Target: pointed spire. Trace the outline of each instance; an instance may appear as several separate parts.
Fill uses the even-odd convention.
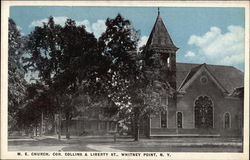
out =
[[[162,49],[172,49],[176,50],[178,49],[174,44],[165,26],[161,17],[160,16],[160,9],[158,6],[158,15],[156,19],[156,21],[154,25],[148,40],[146,46],[146,48],[150,47]]]

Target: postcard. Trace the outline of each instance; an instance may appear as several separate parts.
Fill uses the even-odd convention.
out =
[[[1,159],[207,159],[244,160],[249,158],[249,21],[249,1],[232,1],[228,2],[218,1],[191,1],[187,2],[175,1],[145,1],[141,2],[133,1],[125,2],[109,1],[2,1],[1,37],[2,41],[1,50]]]

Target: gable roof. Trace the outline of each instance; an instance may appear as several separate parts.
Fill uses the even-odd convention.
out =
[[[217,86],[222,92],[228,94],[228,92],[214,76],[209,70],[207,67],[208,66],[204,63],[205,64],[198,65],[198,66],[191,69],[191,71],[190,71],[181,85],[178,90],[180,91],[182,90],[184,91],[192,82],[193,81],[203,72],[206,72],[207,74],[211,79]]]
[[[164,49],[168,49],[170,48],[178,50],[176,49],[178,49],[174,44],[164,24],[162,19],[158,13],[158,15],[156,21],[150,35],[146,45],[146,47],[150,47]]]
[[[234,88],[241,87],[244,85],[244,73],[237,69],[231,66],[210,65],[208,65],[207,63],[206,66],[207,67],[209,71],[222,86],[224,88],[230,93],[234,92]],[[177,88],[179,88],[181,84],[186,83],[186,81],[190,79],[196,72],[198,70],[199,70],[202,65],[201,64],[183,63],[176,63],[176,84]]]

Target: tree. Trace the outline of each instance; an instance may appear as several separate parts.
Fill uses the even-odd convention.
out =
[[[54,91],[50,89],[53,85],[55,77],[61,72],[61,68],[60,63],[62,54],[61,45],[61,33],[62,27],[54,23],[53,17],[49,17],[47,23],[43,23],[43,27],[35,27],[34,31],[30,33],[28,39],[28,43],[27,47],[29,56],[24,59],[26,69],[33,73],[38,73],[38,79],[37,83],[43,85],[43,88],[49,88],[50,90],[41,94],[39,94],[34,97],[30,97],[30,103],[28,103],[30,109],[25,112],[33,111],[42,114],[46,112],[51,113],[55,113],[58,107],[58,103],[49,107],[48,106],[44,106],[39,105],[39,99],[41,100],[48,96],[43,94],[50,93],[52,101],[55,98],[56,92],[51,92]],[[39,89],[37,85],[33,85],[34,89],[35,90]],[[35,124],[37,120],[34,119]],[[44,105],[49,105],[45,103],[44,103]],[[41,121],[42,123],[42,118]]]
[[[77,26],[73,20],[68,19],[62,29],[61,35],[62,39],[62,46],[63,54],[61,57],[60,65],[63,72],[59,73],[55,80],[53,87],[58,91],[63,91],[59,94],[62,95],[62,101],[64,104],[62,110],[65,116],[66,120],[66,137],[69,138],[69,122],[77,110],[75,106],[75,99],[77,98],[75,94],[81,85],[82,85],[86,92],[82,94],[89,94],[95,90],[95,94],[99,89],[97,83],[102,84],[99,82],[97,82],[98,75],[103,67],[100,66],[102,61],[101,57],[98,53],[97,41],[93,34],[87,32],[84,26]],[[84,107],[88,106],[81,106]]]
[[[9,24],[8,41],[9,44],[8,49],[9,54],[8,63],[8,111],[9,131],[10,129],[14,129],[17,127],[16,124],[17,123],[16,119],[17,113],[22,104],[23,100],[25,96],[25,88],[26,82],[24,78],[25,74],[25,71],[23,67],[22,58],[25,52],[24,51],[24,39],[21,35],[15,23],[12,19],[9,19],[9,21],[8,26]]]
[[[162,95],[168,95],[170,88],[168,84],[164,80],[160,79],[149,79],[148,68],[153,67],[152,65],[143,63],[143,62],[151,60],[149,56],[144,56],[142,51],[137,53],[137,44],[139,37],[139,32],[135,30],[132,26],[130,21],[124,18],[119,14],[113,19],[106,19],[106,30],[99,39],[99,46],[102,53],[106,58],[108,62],[108,69],[104,79],[105,84],[106,88],[106,95],[113,101],[115,105],[119,108],[117,113],[120,119],[133,120],[134,124],[134,137],[135,141],[139,141],[139,129],[140,121],[145,117],[149,118],[149,116],[152,112],[161,110],[162,109],[160,101]],[[156,74],[150,76],[160,77]]]
[[[26,67],[27,68],[33,71],[37,71],[38,72],[38,76],[41,82],[45,85],[52,85],[53,81],[53,79],[61,70],[60,64],[62,52],[61,47],[61,38],[60,36],[62,27],[59,25],[55,25],[54,22],[53,17],[49,17],[48,22],[49,23],[43,23],[43,27],[35,27],[35,30],[29,35],[28,48],[29,57],[25,59]]]
[[[97,64],[103,63],[101,57],[98,53],[97,41],[93,34],[86,31],[85,26],[76,26],[75,20],[67,19],[63,27],[54,23],[53,17],[49,17],[48,23],[44,23],[42,27],[36,27],[29,37],[29,46],[30,56],[27,60],[27,67],[39,72],[39,77],[42,83],[50,88],[49,91],[54,99],[56,105],[57,111],[61,116],[62,111],[68,124],[72,117],[72,115],[75,111],[74,105],[74,95],[79,87],[79,84],[83,85],[87,88],[89,88],[88,92],[94,88],[98,92],[97,78],[98,73],[102,72],[103,67]],[[69,139],[68,125],[66,127],[67,133],[66,135]],[[102,83],[98,82],[99,86]]]
[[[138,141],[139,139],[139,126],[141,121],[149,119],[151,114],[158,112],[165,111],[167,104],[162,105],[162,99],[167,99],[174,96],[175,91],[166,80],[164,76],[159,73],[159,69],[160,70],[164,68],[159,64],[154,62],[154,57],[151,56],[155,54],[150,50],[145,53],[145,49],[138,53],[140,54],[139,59],[137,65],[138,65],[137,70],[137,76],[134,84],[130,88],[130,92],[132,96],[131,100],[134,106],[134,119],[135,129],[134,127],[135,135],[135,140]]]
[[[139,37],[139,32],[134,29],[131,24],[129,20],[124,18],[119,14],[113,19],[108,18],[106,21],[106,26],[107,26],[106,30],[99,39],[99,46],[103,55],[106,57],[109,63],[109,67],[106,74],[106,78],[107,94],[110,99],[118,106],[119,110],[118,114],[122,115],[126,114],[127,115],[119,118],[123,118],[130,119],[131,117],[132,109],[135,105],[131,103],[131,99],[132,95],[129,89],[133,87],[137,81],[137,75],[138,71],[137,58],[138,55],[136,51],[137,49],[137,45]]]
[[[146,116],[155,108],[159,106],[151,94],[154,90],[154,81],[148,80],[146,71],[142,61],[146,57],[141,57],[141,53],[137,53],[137,44],[139,37],[139,32],[133,28],[130,21],[118,14],[114,19],[107,18],[106,23],[107,29],[101,36],[98,41],[93,34],[87,32],[84,26],[77,26],[73,20],[69,19],[66,21],[64,26],[55,25],[52,17],[41,27],[36,27],[29,37],[29,51],[31,55],[27,60],[27,66],[34,70],[38,71],[41,83],[49,88],[49,92],[54,101],[55,111],[60,114],[63,113],[67,121],[66,125],[67,135],[69,139],[69,133],[68,124],[72,117],[77,114],[79,108],[76,106],[81,106],[82,110],[108,100],[111,104],[116,105],[116,114],[119,119],[131,120],[133,117],[135,124],[135,140],[138,140],[139,124],[141,117]]]

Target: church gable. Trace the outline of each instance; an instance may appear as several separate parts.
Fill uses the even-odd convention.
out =
[[[206,67],[209,72],[219,83],[229,94],[233,93],[236,88],[243,87],[244,83],[244,73],[234,67],[230,66],[212,65],[210,65],[206,64]],[[185,82],[191,78],[187,77],[190,76],[195,72],[193,72],[190,74],[189,74],[191,71],[195,71],[195,68],[199,68],[203,65],[198,64],[188,63],[176,63],[176,85],[178,89],[178,91],[184,86],[182,85],[187,83]]]
[[[200,83],[202,84],[206,84],[208,80],[211,80],[222,93],[227,94],[228,94],[228,92],[216,78],[209,70],[206,65],[207,64],[201,64],[203,65],[199,65],[191,69],[190,71],[185,78],[181,84],[178,89],[179,92],[185,92],[189,87],[195,83],[195,80],[199,78]]]

